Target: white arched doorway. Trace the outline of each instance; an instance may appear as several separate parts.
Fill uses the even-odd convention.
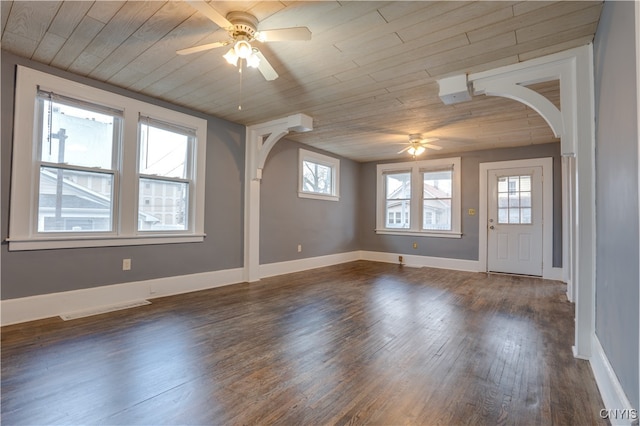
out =
[[[445,86],[448,93],[447,101],[468,99],[466,92],[470,86],[474,95],[501,96],[521,102],[538,112],[546,121],[556,136],[561,139],[563,204],[563,280],[567,282],[569,299],[575,302],[576,326],[574,348],[574,355],[579,358],[589,359],[591,355],[591,340],[595,326],[595,139],[593,64],[593,46],[589,45],[524,62],[466,76],[451,77],[440,81],[441,91]],[[525,86],[559,79],[560,85],[561,111],[555,107],[549,100]],[[486,250],[486,245],[479,250]]]

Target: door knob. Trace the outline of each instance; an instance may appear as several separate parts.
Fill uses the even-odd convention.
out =
[[[494,228],[494,226],[493,225],[488,228],[493,230]]]

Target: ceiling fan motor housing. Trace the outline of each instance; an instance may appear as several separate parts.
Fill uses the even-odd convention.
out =
[[[232,36],[237,39],[245,39],[249,41],[254,40],[257,29],[258,20],[252,15],[246,12],[232,11],[227,14],[226,18],[233,24],[233,29],[229,31],[232,32]]]

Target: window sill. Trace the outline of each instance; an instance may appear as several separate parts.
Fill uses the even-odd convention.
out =
[[[50,249],[104,247],[167,244],[178,243],[194,243],[204,241],[206,234],[172,235],[162,234],[164,235],[154,235],[130,237],[117,237],[111,236],[107,237],[85,236],[70,236],[50,238],[26,239],[7,239],[9,246],[9,251],[46,250]]]
[[[298,193],[298,197],[303,198],[316,199],[320,200],[333,201],[339,201],[339,196],[325,195],[308,193],[299,191]]]
[[[375,232],[380,235],[396,235],[411,236],[424,237],[447,238],[455,238],[459,239],[462,237],[462,233],[449,231],[441,232],[417,231],[409,230],[402,230],[380,229],[376,229]]]

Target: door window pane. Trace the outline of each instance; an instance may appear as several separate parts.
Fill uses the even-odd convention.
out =
[[[532,196],[531,189],[532,175],[524,175],[522,176],[507,176],[498,178],[498,192],[497,196],[498,210],[498,224],[532,224]]]

